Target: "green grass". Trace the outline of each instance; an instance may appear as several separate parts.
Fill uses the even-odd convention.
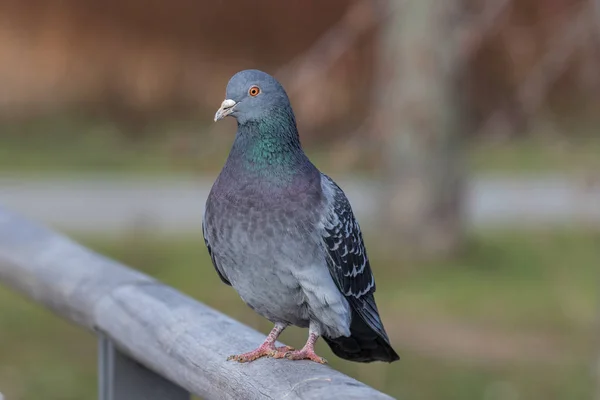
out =
[[[13,174],[48,175],[98,172],[118,175],[169,176],[176,174],[194,174],[198,171],[218,171],[228,152],[235,128],[233,121],[222,122],[218,127],[203,120],[186,120],[157,122],[151,125],[142,139],[132,139],[122,133],[128,131],[105,119],[76,114],[45,116],[26,120],[0,123],[0,171]],[[576,139],[568,140],[535,137],[501,142],[473,140],[468,143],[468,163],[472,171],[490,173],[513,173],[526,174],[546,172],[585,172],[600,170],[600,138],[596,135],[580,136]],[[330,156],[336,144],[323,148],[309,147],[307,151],[319,166],[331,173],[340,168]],[[358,173],[365,168],[373,168],[359,163],[351,172]]]
[[[375,254],[371,255],[378,282],[378,302],[389,333],[402,358],[399,363],[360,365],[336,359],[322,342],[317,349],[336,368],[399,398],[422,400],[437,399],[508,399],[515,393],[522,399],[588,399],[592,392],[589,369],[593,353],[594,323],[597,317],[600,253],[600,233],[576,230],[547,232],[482,232],[470,238],[463,254],[454,261],[419,264],[401,264]],[[49,399],[95,399],[95,344],[93,336],[61,321],[48,312],[0,287],[0,389],[10,400]],[[270,329],[269,324],[243,304],[233,289],[222,284],[214,271],[199,234],[193,237],[162,239],[144,235],[105,238],[81,237],[83,243],[98,251],[144,271],[215,308],[264,332]],[[441,354],[413,347],[415,337],[409,340],[403,332],[406,321],[444,321],[449,320],[509,334],[527,332],[559,339],[556,352],[568,356],[559,362],[551,363],[533,359],[529,362],[470,359],[454,353]],[[281,339],[298,347],[305,339],[306,331],[290,328]],[[367,233],[365,239],[369,242],[376,240]],[[433,332],[443,338],[444,332]]]
[[[565,230],[530,234],[490,234],[472,239],[467,250],[461,258],[445,263],[416,267],[397,276],[386,277],[385,282],[401,282],[397,291],[390,290],[394,304],[416,304],[412,312],[429,314],[438,313],[457,315],[489,325],[513,326],[521,328],[540,328],[567,331],[586,328],[596,315],[596,295],[600,281],[600,234],[587,234]]]

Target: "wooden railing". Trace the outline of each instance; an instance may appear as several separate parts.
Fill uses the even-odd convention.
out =
[[[70,321],[97,334],[99,339],[98,356],[99,400],[188,400],[191,393],[206,399],[384,399],[390,397],[326,366],[310,362],[266,359],[246,364],[225,361],[229,354],[242,352],[255,347],[264,339],[264,335],[148,276],[94,252],[57,233],[36,224],[0,206],[0,282],[29,297]]]

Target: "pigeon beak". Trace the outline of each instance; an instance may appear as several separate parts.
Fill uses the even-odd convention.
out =
[[[222,103],[220,107],[217,111],[215,115],[214,120],[216,122],[231,114],[234,110],[234,107],[237,103],[233,100],[229,99],[225,99]]]

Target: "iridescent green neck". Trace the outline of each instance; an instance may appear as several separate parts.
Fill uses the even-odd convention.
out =
[[[249,121],[243,124],[239,124],[235,140],[230,155],[229,161],[233,162],[239,168],[262,174],[285,176],[290,175],[297,171],[297,167],[307,160],[301,148],[294,116],[291,109],[284,108],[268,113],[258,121]]]

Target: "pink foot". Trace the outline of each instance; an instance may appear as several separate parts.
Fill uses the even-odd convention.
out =
[[[276,358],[286,358],[290,360],[310,360],[322,364],[326,364],[327,360],[319,356],[315,353],[313,349],[309,349],[303,348],[304,349],[294,351],[290,351],[285,353],[281,356],[273,356]]]
[[[238,355],[232,355],[227,358],[228,361],[231,360],[237,361],[241,363],[250,362],[262,357],[267,357],[282,358],[284,354],[294,350],[292,347],[286,346],[282,346],[276,347],[272,344],[264,344],[259,347],[256,350]]]
[[[319,336],[315,333],[311,332],[308,339],[306,344],[301,350],[289,351],[282,353],[278,353],[272,356],[275,358],[286,358],[292,360],[303,360],[307,359],[324,365],[328,361],[319,356],[315,353],[314,348],[315,343]]]
[[[295,351],[295,349],[293,347],[289,346],[278,346],[274,348],[277,352],[281,352],[285,353],[293,351]]]
[[[264,343],[256,349],[256,350],[238,355],[232,355],[227,358],[227,360],[234,360],[241,363],[250,362],[262,357],[269,357],[282,358],[278,356],[294,350],[292,347],[286,346],[275,347],[275,343],[280,333],[285,329],[285,325],[277,324],[275,326],[267,337]]]

